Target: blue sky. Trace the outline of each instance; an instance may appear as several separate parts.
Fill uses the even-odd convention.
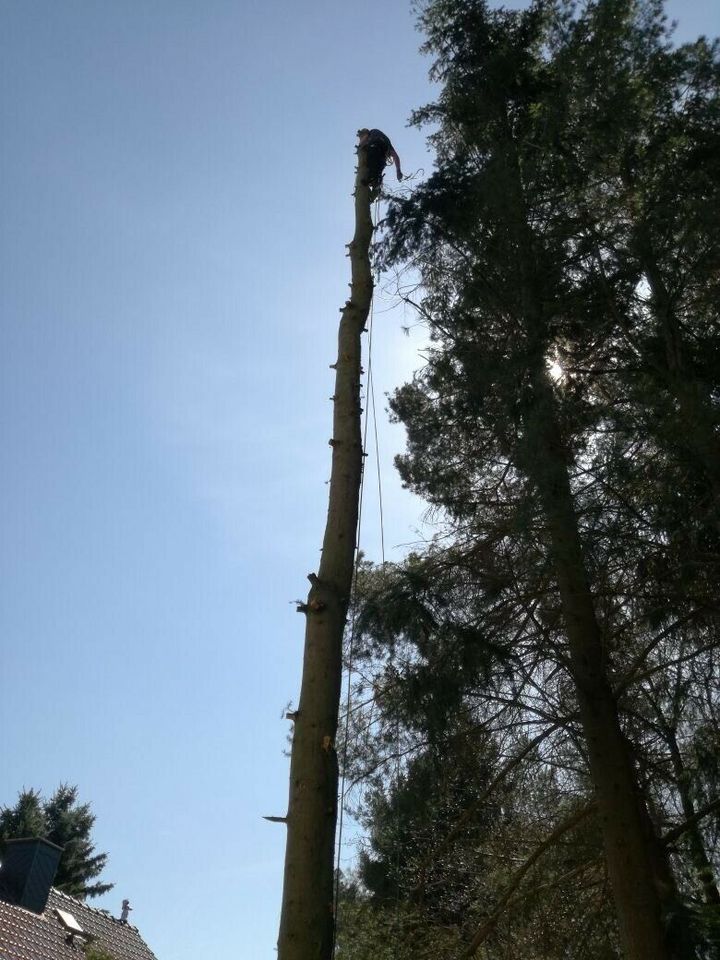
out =
[[[291,601],[306,594],[305,574],[316,567],[326,508],[332,380],[338,310],[347,293],[355,130],[376,125],[391,134],[407,172],[428,166],[422,133],[405,128],[407,115],[431,96],[409,6],[405,2],[306,0],[122,0],[0,0],[0,337],[0,622],[3,662],[0,708],[3,754],[0,803],[10,803],[23,785],[50,792],[60,781],[76,782],[97,813],[97,847],[111,853],[106,875],[117,887],[101,904],[118,914],[121,899],[130,897],[135,921],[161,960],[272,957],[280,898],[284,831],[259,819],[287,808],[286,705],[299,691],[303,623]],[[378,300],[373,363],[379,399],[415,368],[422,333],[402,334],[407,318]],[[417,538],[423,505],[400,491],[391,456],[403,445],[400,429],[382,426],[381,451],[388,555]],[[668,6],[683,21],[680,36],[720,32],[720,15],[710,0]],[[363,544],[377,559],[379,535],[374,485],[369,483]]]

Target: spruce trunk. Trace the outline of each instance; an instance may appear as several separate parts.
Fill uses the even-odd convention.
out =
[[[369,190],[366,184],[366,151],[359,149],[355,189],[355,235],[348,248],[351,261],[351,295],[341,312],[335,380],[331,470],[328,513],[318,574],[309,574],[311,586],[307,601],[300,609],[306,616],[304,658],[300,699],[293,730],[283,895],[278,948],[279,960],[330,960],[333,944],[334,847],[337,816],[338,769],[336,743],[342,672],[342,647],[353,577],[362,464],[360,388],[361,368],[361,338],[369,313],[373,287],[369,253],[372,231]]]
[[[575,688],[591,777],[597,801],[606,861],[625,960],[674,960],[662,908],[673,899],[674,884],[666,856],[659,843],[637,779],[631,749],[620,724],[616,697],[609,681],[607,655],[596,614],[582,546],[569,475],[570,458],[558,420],[557,403],[547,374],[547,327],[541,311],[543,280],[538,276],[536,252],[522,185],[523,179],[514,144],[507,154],[513,175],[510,192],[516,209],[517,263],[523,313],[535,343],[531,354],[532,402],[526,417],[527,444],[524,468],[537,487],[547,526],[569,649],[569,668]],[[508,123],[508,143],[512,145],[512,134]]]
[[[669,960],[673,956],[663,920],[663,901],[671,899],[674,885],[637,781],[630,748],[620,725],[615,695],[609,683],[606,656],[587,577],[568,472],[568,457],[557,421],[552,391],[544,370],[535,376],[536,403],[531,428],[537,445],[528,469],[539,490],[546,518],[568,640],[570,669],[575,685],[591,775],[597,798],[607,866],[626,960]]]

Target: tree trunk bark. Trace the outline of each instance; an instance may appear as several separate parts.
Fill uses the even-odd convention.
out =
[[[556,417],[555,402],[545,369],[535,371],[533,410],[528,415],[527,431],[534,439],[525,469],[537,485],[546,518],[568,640],[570,668],[575,685],[604,842],[606,859],[626,960],[669,960],[673,955],[663,923],[663,901],[671,898],[674,885],[637,782],[629,745],[621,729],[615,697],[609,682],[601,632],[594,610],[569,479],[568,456]]]
[[[548,332],[542,306],[544,280],[528,215],[520,166],[511,125],[506,118],[510,178],[508,196],[515,208],[515,227],[520,307],[532,343],[529,370],[532,384],[524,419],[525,439],[519,465],[536,485],[548,529],[549,541],[568,643],[569,667],[574,683],[603,838],[606,861],[625,960],[677,960],[664,922],[663,905],[672,901],[675,888],[668,861],[654,828],[637,780],[630,746],[621,728],[616,698],[610,683],[602,634],[595,612],[569,476],[570,455],[558,419],[557,403],[547,372]]]
[[[366,184],[366,152],[359,150],[355,188],[355,235],[349,246],[351,262],[351,296],[343,308],[339,328],[335,386],[329,507],[318,574],[309,574],[311,586],[306,603],[299,608],[306,616],[305,646],[300,700],[293,731],[283,895],[278,948],[279,960],[330,960],[333,944],[334,845],[337,814],[338,767],[336,743],[342,670],[342,646],[353,576],[362,467],[361,410],[360,404],[361,338],[369,313],[373,287],[369,256],[372,228],[369,192]]]

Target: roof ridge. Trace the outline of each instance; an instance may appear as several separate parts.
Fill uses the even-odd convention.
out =
[[[111,920],[118,924],[122,924],[123,927],[131,929],[139,933],[138,928],[126,921],[123,921],[113,915],[110,911],[92,906],[88,904],[84,901],[72,896],[57,888],[51,887],[53,892],[77,905],[82,907],[95,913],[107,920]]]

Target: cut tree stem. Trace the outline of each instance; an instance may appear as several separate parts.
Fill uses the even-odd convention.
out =
[[[355,188],[355,234],[349,246],[352,280],[350,298],[341,310],[333,403],[332,464],[329,488],[329,504],[319,571],[309,576],[311,586],[306,603],[300,609],[307,615],[301,692],[292,741],[286,853],[278,952],[279,960],[330,960],[333,948],[334,894],[334,854],[337,813],[338,767],[336,744],[342,672],[342,646],[353,576],[363,456],[360,407],[361,335],[369,315],[373,286],[369,255],[372,229],[365,151],[359,150]]]

